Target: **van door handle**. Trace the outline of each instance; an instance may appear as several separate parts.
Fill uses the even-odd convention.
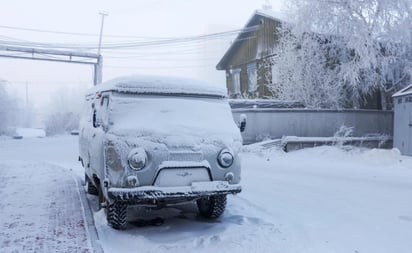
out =
[[[409,127],[412,127],[412,123],[411,124],[410,122]]]

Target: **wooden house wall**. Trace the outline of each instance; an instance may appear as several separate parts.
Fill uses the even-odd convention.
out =
[[[249,97],[254,98],[256,94],[248,94],[248,86],[247,65],[251,63],[256,63],[257,69],[257,73],[258,97],[260,98],[272,96],[271,94],[266,86],[267,81],[265,77],[266,76],[265,72],[270,71],[261,59],[270,54],[278,38],[276,35],[276,31],[280,24],[279,22],[274,20],[263,17],[259,17],[252,21],[251,26],[256,25],[260,26],[258,30],[247,33],[241,41],[235,43],[240,43],[239,47],[238,47],[227,64],[226,75],[226,84],[229,91],[233,91],[232,82],[232,75],[230,70],[240,69],[240,82],[241,94]],[[239,96],[231,96],[233,99]],[[232,92],[228,93],[232,95]]]

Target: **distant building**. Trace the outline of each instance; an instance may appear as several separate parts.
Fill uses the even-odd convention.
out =
[[[271,56],[271,52],[277,40],[276,32],[282,21],[276,17],[272,11],[266,10],[257,10],[252,16],[246,24],[243,30],[238,36],[216,66],[217,70],[226,70],[226,83],[230,98],[238,98],[242,97],[255,98],[262,98],[269,97],[272,95],[265,84],[271,71],[264,63],[267,58]]]

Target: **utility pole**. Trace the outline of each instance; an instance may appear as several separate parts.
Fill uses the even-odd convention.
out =
[[[101,55],[101,47],[103,32],[104,22],[104,18],[109,15],[108,14],[104,12],[100,12],[99,14],[101,15],[101,24],[99,40],[98,49],[97,56],[98,54],[98,59],[96,64],[94,64],[94,85],[96,85],[102,82],[103,61],[103,57]]]
[[[101,24],[100,33],[99,40],[98,51],[98,55],[100,55],[101,50],[102,36],[103,34],[104,20],[105,17],[109,15],[108,14],[104,12],[99,12],[99,13],[101,16]]]

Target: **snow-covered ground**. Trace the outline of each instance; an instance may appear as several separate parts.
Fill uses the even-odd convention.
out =
[[[0,211],[1,215],[0,222],[0,252],[93,252],[92,244],[87,221],[85,217],[85,207],[89,208],[82,201],[81,194],[83,189],[74,171],[80,172],[80,167],[74,163],[75,159],[73,150],[75,146],[75,138],[68,136],[53,138],[36,138],[42,136],[41,131],[24,130],[19,132],[24,138],[20,140],[11,139],[0,141]]]
[[[245,147],[241,156],[243,164],[242,179],[243,193],[229,197],[227,211],[218,221],[209,221],[198,218],[194,205],[189,205],[161,210],[137,210],[126,231],[114,230],[107,226],[103,211],[93,213],[100,243],[105,252],[256,252],[375,252],[410,252],[412,242],[412,157],[401,156],[396,150],[345,149],[334,147],[321,147],[286,153],[279,150],[262,150],[257,145]],[[20,243],[27,242],[32,246],[20,251],[42,251],[36,240],[31,240],[34,234],[41,234],[45,231],[40,224],[49,222],[43,217],[36,214],[46,214],[51,207],[45,204],[46,189],[52,190],[50,180],[62,180],[73,175],[82,177],[83,172],[77,161],[77,136],[62,136],[51,138],[25,138],[21,140],[0,140],[0,194],[2,198],[0,206],[2,232],[0,236],[0,252],[12,252],[6,242],[21,238]],[[155,217],[164,217],[164,224],[160,226],[145,225],[141,221],[142,213],[144,218]],[[16,221],[17,217],[24,221],[31,220],[38,225],[29,227],[24,223],[18,223],[18,230],[4,225]],[[4,182],[20,182],[24,179],[36,182],[42,187],[32,187],[28,184],[13,184]],[[95,208],[95,197],[88,196],[89,200]],[[13,205],[19,206],[15,213],[9,208]],[[25,203],[29,204],[26,212],[22,212]],[[68,246],[73,246],[69,241],[61,240]],[[85,243],[85,252],[90,242]],[[67,169],[63,173],[60,168]]]

